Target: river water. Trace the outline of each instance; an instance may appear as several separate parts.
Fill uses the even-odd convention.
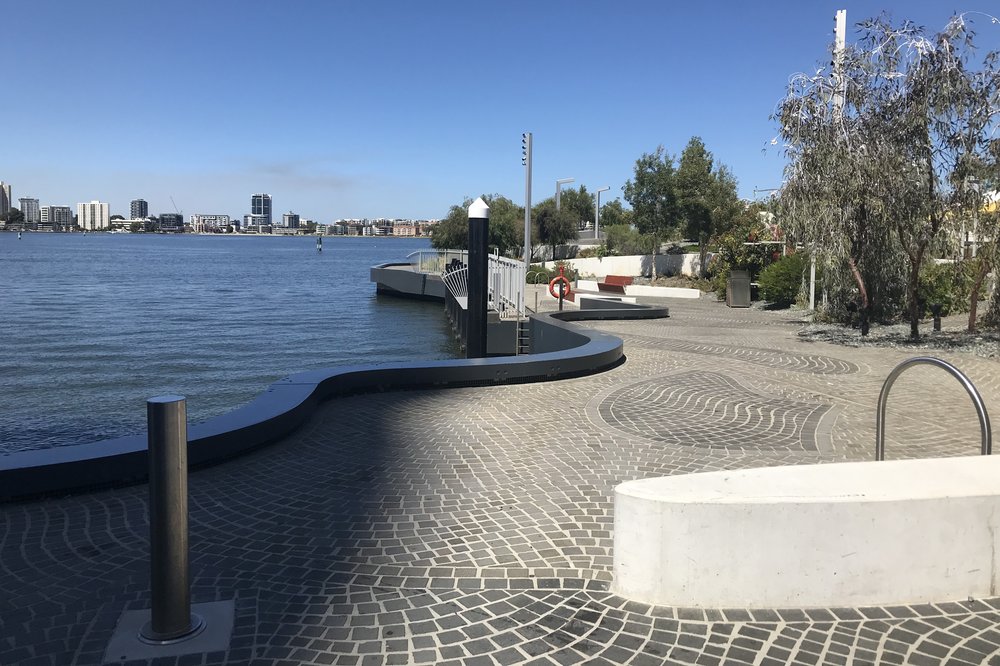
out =
[[[0,233],[0,452],[77,444],[141,432],[145,426],[145,399],[170,392],[186,396],[189,420],[192,424],[226,412],[253,399],[273,381],[299,371],[340,365],[454,357],[457,351],[441,305],[377,296],[368,274],[372,264],[404,260],[411,251],[430,247],[427,239],[325,238],[323,252],[317,252],[315,237],[299,237],[25,233],[19,241],[14,233]]]

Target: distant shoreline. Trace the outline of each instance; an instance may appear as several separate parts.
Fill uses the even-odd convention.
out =
[[[75,231],[71,232],[61,231],[48,231],[26,230],[19,231],[3,229],[0,233],[16,233],[49,235],[53,234],[70,235],[98,234],[107,235],[148,236],[197,236],[220,237],[244,237],[248,238],[261,237],[308,238],[350,238],[373,239],[410,240],[430,239],[430,236],[360,235],[312,234],[236,233],[215,233],[193,232],[176,233],[142,232],[135,233],[131,232],[119,233],[107,231]]]

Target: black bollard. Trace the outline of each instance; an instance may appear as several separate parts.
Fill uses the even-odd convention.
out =
[[[467,358],[483,358],[487,356],[487,289],[488,267],[488,226],[490,209],[482,198],[478,198],[469,208],[469,244],[467,286],[467,314],[468,318],[466,347],[467,351]]]
[[[932,313],[933,317],[933,330],[939,332],[941,331],[941,327],[942,323],[941,321],[943,305],[938,303],[930,304],[930,309]]]
[[[150,644],[166,644],[180,641],[193,636],[204,628],[204,620],[191,612],[189,570],[188,530],[186,402],[184,396],[168,395],[151,398],[147,402],[150,503],[149,507],[150,533],[151,621],[141,628],[140,639]]]

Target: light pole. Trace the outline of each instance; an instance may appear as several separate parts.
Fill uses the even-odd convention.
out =
[[[530,264],[532,244],[531,241],[531,207],[532,153],[532,132],[526,132],[522,134],[522,165],[525,166],[525,206],[524,229],[524,260],[525,280]]]
[[[610,186],[605,186],[607,187],[600,188],[596,190],[595,207],[595,234],[594,236],[595,240],[599,240],[599,220],[600,198],[601,192],[610,190]]]
[[[565,178],[563,179],[558,179],[556,182],[556,193],[555,198],[556,208],[556,212],[560,212],[561,190],[562,185],[574,182],[576,180],[573,178]]]

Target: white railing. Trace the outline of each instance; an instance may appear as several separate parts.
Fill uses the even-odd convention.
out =
[[[525,271],[523,262],[497,255],[490,255],[488,263],[488,290],[489,307],[499,313],[501,318],[518,317],[524,314],[525,292]]]
[[[411,253],[407,258],[415,272],[425,273],[442,274],[453,262],[457,262],[464,266],[468,265],[468,252],[464,250],[420,250]]]
[[[468,271],[467,267],[462,267],[442,274],[442,279],[446,287],[451,294],[456,297],[467,297],[468,293],[467,285]]]
[[[488,257],[487,290],[488,307],[500,314],[501,318],[506,318],[523,316],[525,312],[525,274],[523,262],[493,254]],[[467,296],[467,282],[468,252],[464,250],[419,250],[407,256],[412,268],[416,272],[440,274],[448,290],[455,296],[463,298]]]

